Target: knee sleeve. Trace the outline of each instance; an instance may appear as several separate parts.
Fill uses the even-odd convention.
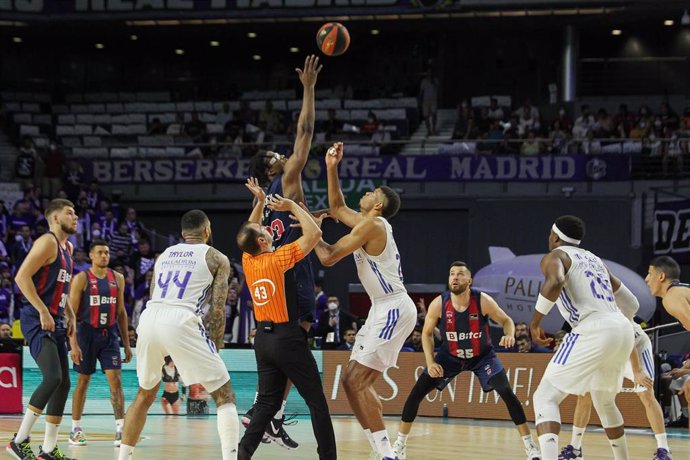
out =
[[[63,415],[71,384],[69,373],[69,365],[66,354],[61,354],[60,357],[61,375],[60,384],[55,388],[46,408],[46,415],[59,416]]]
[[[547,380],[542,380],[534,394],[533,399],[535,414],[535,425],[547,422],[561,422],[559,406],[567,394],[559,390],[555,387]]]
[[[42,380],[30,398],[29,404],[34,407],[43,410],[56,391],[62,384],[64,374],[61,368],[61,359],[55,342],[48,338],[43,338],[40,351],[36,358],[37,364],[42,374]],[[68,374],[66,379],[70,380]]]
[[[519,400],[512,390],[504,370],[490,379],[489,383],[499,395],[505,404],[515,425],[520,425],[526,423],[526,416]]]
[[[617,394],[616,392],[592,391],[591,396],[593,405],[599,417],[604,428],[613,428],[622,426],[624,423],[622,415],[616,405],[615,400]]]
[[[401,420],[406,423],[412,423],[416,418],[420,403],[423,399],[434,387],[436,379],[431,378],[427,373],[422,373],[410,393],[405,403],[402,414]]]

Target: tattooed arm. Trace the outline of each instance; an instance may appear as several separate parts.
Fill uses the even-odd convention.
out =
[[[214,276],[212,287],[210,302],[210,307],[204,320],[204,324],[211,338],[214,342],[218,350],[224,348],[224,335],[226,319],[225,310],[225,305],[227,298],[230,267],[229,261],[227,257],[215,248],[210,248],[206,255],[206,262],[210,271]]]

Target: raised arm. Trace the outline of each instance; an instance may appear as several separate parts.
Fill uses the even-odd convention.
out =
[[[308,159],[309,153],[314,132],[315,120],[315,102],[314,90],[318,75],[322,68],[319,64],[319,58],[314,55],[306,56],[303,70],[298,68],[296,69],[303,87],[303,95],[302,106],[297,125],[297,129],[293,152],[285,164],[282,181],[283,191],[286,197],[296,198],[297,191],[301,191],[301,173]]]
[[[296,241],[302,251],[305,255],[314,249],[321,238],[322,234],[321,230],[310,214],[299,205],[293,201],[286,198],[283,198],[277,195],[273,195],[269,200],[268,207],[273,210],[280,211],[289,211],[294,215],[302,229],[302,236]]]
[[[422,332],[422,345],[428,371],[430,377],[435,378],[443,377],[443,369],[439,364],[435,362],[434,351],[434,332],[438,324],[439,319],[441,315],[441,296],[437,296],[429,305]]]
[[[250,177],[245,184],[248,190],[253,194],[255,198],[255,202],[254,207],[248,221],[252,223],[256,223],[261,224],[265,202],[266,195],[264,190],[259,184],[257,178]]]
[[[376,232],[382,231],[374,220],[370,219],[365,219],[355,226],[350,233],[342,237],[335,244],[329,244],[322,240],[316,245],[315,252],[321,264],[327,267],[332,266],[339,261],[367,243],[371,239],[376,235]]]
[[[495,322],[499,324],[503,327],[503,336],[500,340],[499,345],[506,348],[510,348],[514,346],[515,342],[515,328],[514,321],[501,309],[493,298],[485,293],[481,293],[481,306],[482,314],[487,316]]]
[[[210,272],[213,274],[214,278],[211,288],[210,307],[206,315],[204,322],[206,328],[209,333],[211,339],[219,350],[224,348],[224,336],[226,320],[225,311],[225,305],[227,297],[230,271],[230,266],[228,258],[215,248],[210,248],[206,255],[206,261]]]
[[[343,145],[340,141],[328,149],[325,160],[327,171],[329,213],[333,218],[342,222],[349,227],[353,228],[359,224],[364,218],[360,213],[353,210],[346,205],[344,197],[340,187],[338,171],[338,166],[343,156]]]
[[[128,323],[129,325],[128,316],[124,302],[124,296],[125,280],[123,275],[117,272],[113,272],[116,279],[118,289],[116,317],[120,334],[125,351],[125,357],[123,362],[127,363],[131,362],[132,354],[131,348],[128,340],[126,340],[128,331]],[[152,279],[152,284],[155,282]]]
[[[16,276],[15,281],[21,292],[27,300],[38,312],[40,316],[41,328],[44,330],[55,331],[55,323],[47,307],[41,299],[33,282],[32,277],[44,266],[54,261],[57,256],[57,241],[50,235],[44,235],[37,240],[19,268]]]

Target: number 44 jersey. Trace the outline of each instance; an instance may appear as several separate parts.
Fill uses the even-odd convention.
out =
[[[574,328],[585,318],[593,312],[620,312],[615,301],[608,270],[599,257],[588,251],[574,246],[561,246],[554,250],[560,250],[568,254],[572,263],[565,276],[565,284],[556,304],[565,320]]]
[[[211,246],[204,244],[190,244],[182,243],[167,248],[157,259],[154,270],[154,290],[146,308],[153,306],[174,306],[188,309],[197,315],[201,315],[201,309],[208,297],[214,277],[209,270],[206,261],[206,255]]]

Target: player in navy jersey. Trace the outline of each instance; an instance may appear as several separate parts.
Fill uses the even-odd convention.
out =
[[[82,429],[81,418],[91,377],[96,370],[96,362],[99,361],[108,381],[116,424],[114,445],[120,446],[124,416],[124,400],[121,377],[120,337],[127,331],[128,319],[124,304],[124,276],[108,267],[110,260],[109,248],[105,240],[93,240],[90,248],[89,255],[92,265],[89,269],[76,275],[72,281],[70,293],[70,304],[74,306],[78,321],[75,335],[70,340],[71,350],[78,378],[72,401],[72,429],[70,433],[69,442],[74,445],[85,445],[87,441]],[[132,353],[128,339],[121,341],[125,349],[125,364],[131,360]]]
[[[422,341],[427,367],[417,381],[405,403],[397,441],[394,447],[399,460],[406,460],[406,442],[421,402],[426,395],[434,390],[442,390],[462,371],[471,371],[476,375],[484,392],[496,390],[505,404],[522,438],[528,460],[541,459],[539,450],[533,441],[521,403],[512,390],[504,369],[494,351],[489,331],[489,318],[503,327],[504,336],[500,339],[499,346],[509,348],[514,345],[514,323],[490,296],[471,288],[472,280],[470,268],[464,262],[456,261],[451,264],[448,281],[449,290],[434,299],[429,306],[424,324]],[[437,326],[441,332],[441,346],[435,357],[433,334]]]
[[[317,79],[322,67],[317,56],[311,55],[305,59],[304,69],[296,69],[303,87],[303,98],[292,155],[287,157],[271,151],[261,150],[251,159],[250,175],[257,179],[260,186],[266,188],[267,199],[277,195],[301,204],[305,201],[301,175],[309,156],[315,123],[315,113],[314,90]],[[314,278],[311,258],[309,254],[285,274],[286,298],[290,319],[299,319],[305,329],[309,330],[315,308]],[[262,223],[273,236],[275,249],[295,241],[301,236],[301,229],[293,227],[289,212],[271,210],[265,206]],[[288,436],[282,426],[284,407],[292,383],[288,380],[282,406],[273,421],[268,424],[266,433],[270,439],[282,446],[291,449],[297,448],[298,444]],[[252,407],[242,419],[242,423],[247,427],[253,413]]]
[[[18,460],[39,458],[45,460],[61,459],[68,460],[57,446],[57,436],[70,386],[69,369],[67,350],[67,337],[74,333],[75,317],[69,301],[69,288],[72,275],[72,244],[66,239],[77,231],[78,218],[75,212],[73,203],[64,199],[55,199],[46,207],[45,214],[51,230],[37,239],[16,275],[16,282],[23,296],[21,308],[21,328],[32,355],[42,373],[43,379],[32,395],[19,429],[6,448],[7,452]],[[46,416],[45,437],[38,458],[30,448],[30,435],[32,427],[45,409]]]

